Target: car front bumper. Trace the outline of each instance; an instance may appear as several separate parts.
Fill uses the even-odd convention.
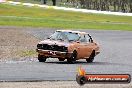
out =
[[[43,55],[47,57],[60,58],[69,58],[71,55],[71,53],[66,52],[54,51],[50,50],[36,49],[36,53],[37,52],[41,55]]]

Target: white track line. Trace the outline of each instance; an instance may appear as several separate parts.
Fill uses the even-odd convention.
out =
[[[16,2],[10,1],[6,1],[7,4],[18,5],[28,6],[31,7],[35,6],[43,8],[50,8],[58,10],[62,10],[71,11],[77,12],[90,13],[102,14],[113,15],[126,16],[132,16],[132,13],[127,13],[117,12],[103,11],[91,10],[83,9],[69,8],[64,7],[52,6],[44,5],[36,4],[28,3]]]

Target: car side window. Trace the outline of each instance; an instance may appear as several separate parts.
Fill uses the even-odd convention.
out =
[[[87,42],[86,37],[85,39],[85,35],[81,35],[80,38],[80,42]]]
[[[90,38],[86,33],[85,37],[87,42],[89,42]]]

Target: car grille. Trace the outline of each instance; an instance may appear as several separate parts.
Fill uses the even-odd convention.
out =
[[[39,49],[49,50],[56,51],[67,52],[68,51],[67,48],[68,47],[55,45],[42,44],[38,44],[37,47]]]

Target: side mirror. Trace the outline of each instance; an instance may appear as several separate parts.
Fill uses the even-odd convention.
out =
[[[50,37],[45,38],[48,39],[50,39]]]
[[[80,41],[76,41],[76,43],[80,43]]]

